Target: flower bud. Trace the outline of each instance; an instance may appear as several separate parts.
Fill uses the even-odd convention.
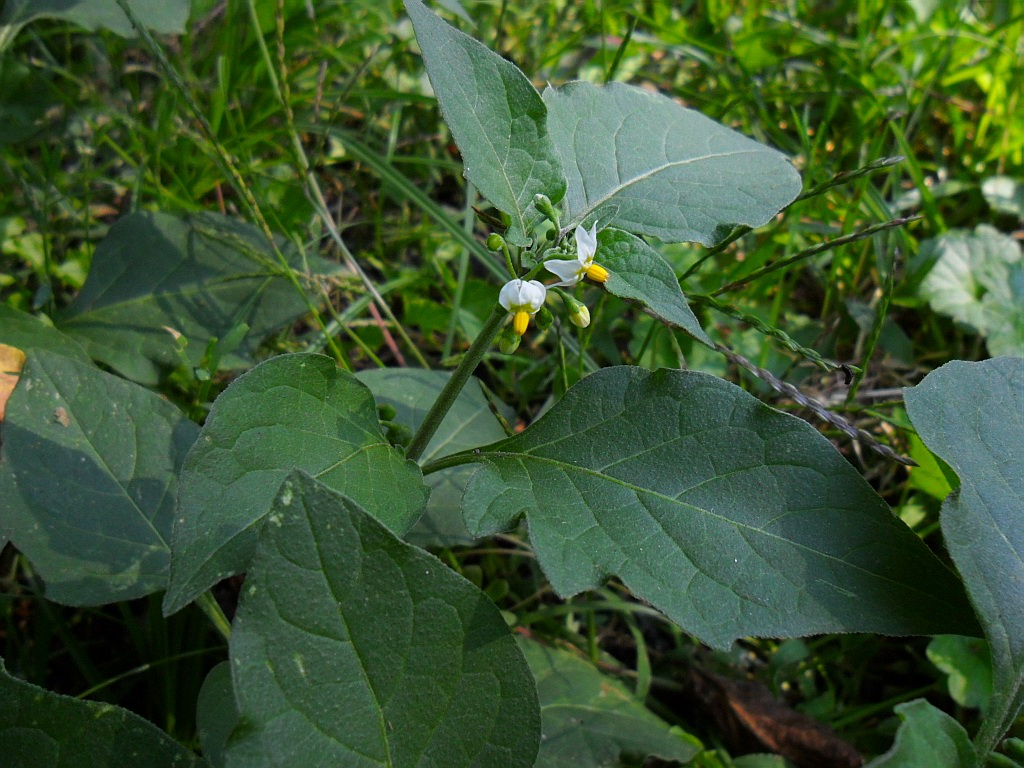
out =
[[[539,310],[536,319],[537,325],[540,330],[545,330],[552,325],[554,318],[552,313],[545,306]]]
[[[504,244],[504,240],[501,235],[492,232],[487,239],[486,244],[488,249],[495,252],[501,250]]]
[[[588,307],[571,296],[563,293],[562,296],[570,322],[580,328],[585,328],[589,326],[591,319]]]
[[[499,349],[503,354],[510,355],[516,351],[521,341],[521,337],[511,326],[507,326],[502,332],[499,338]]]
[[[560,227],[560,218],[551,201],[546,195],[539,193],[534,196],[534,205],[545,217],[555,225],[556,229]]]

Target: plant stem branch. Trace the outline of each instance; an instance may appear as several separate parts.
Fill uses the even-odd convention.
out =
[[[418,460],[456,399],[498,334],[508,315],[503,307],[496,305],[490,316],[429,411],[413,437],[406,452],[406,458],[414,461]]]
[[[231,632],[231,625],[210,590],[206,590],[197,597],[196,602],[198,606],[209,618],[220,635],[226,640],[230,640]]]

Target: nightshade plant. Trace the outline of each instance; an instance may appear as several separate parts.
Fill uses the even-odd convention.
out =
[[[586,326],[591,314],[574,293],[585,279],[711,347],[671,268],[643,237],[715,245],[737,225],[762,226],[798,196],[801,178],[783,155],[656,94],[622,84],[570,83],[538,93],[520,70],[412,0],[406,0],[431,82],[474,186],[507,218],[507,229],[488,240],[509,273],[488,319],[452,375],[402,370],[349,374],[326,355],[279,355],[250,368],[217,397],[202,427],[145,387],[179,356],[197,364],[164,328],[172,323],[233,367],[248,367],[261,336],[302,314],[272,259],[299,265],[298,255],[245,226],[214,216],[129,215],[109,231],[79,298],[51,325],[0,307],[0,345],[28,353],[2,426],[0,539],[10,539],[32,564],[52,600],[74,606],[98,605],[164,591],[167,615],[197,601],[229,640],[229,663],[211,671],[199,700],[200,759],[124,710],[65,699],[0,674],[0,732],[16,759],[71,750],[93,761],[131,749],[148,765],[279,766],[344,765],[532,766],[558,764],[557,743],[540,748],[540,737],[593,725],[605,755],[627,748],[685,762],[698,752],[693,739],[675,736],[619,687],[583,700],[579,692],[599,686],[586,664],[513,635],[496,607],[480,590],[408,540],[415,527],[453,514],[474,538],[505,531],[524,521],[540,566],[557,595],[567,598],[615,578],[694,637],[720,650],[744,636],[788,637],[837,632],[989,634],[1000,681],[976,748],[957,735],[964,760],[984,761],[1021,707],[1024,627],[1019,614],[1021,504],[1020,463],[1021,364],[1011,358],[946,371],[907,398],[913,420],[964,481],[942,521],[968,590],[893,513],[827,440],[805,422],[773,410],[730,382],[699,372],[614,366],[585,377],[524,432],[505,438],[471,374],[497,340],[511,352],[557,290],[572,322]],[[935,417],[948,377],[964,376],[1000,410],[990,427],[1004,442],[986,459],[976,422],[966,429],[968,448]],[[237,615],[229,625],[208,590],[225,577],[246,573]],[[266,268],[241,301],[232,293],[239,255]],[[965,534],[971,520],[986,514],[993,562]],[[630,718],[630,732],[612,737],[603,719]],[[907,765],[895,750],[878,765]],[[577,699],[556,683],[572,678]],[[305,261],[310,275],[329,267]],[[559,707],[586,713],[572,721]],[[996,490],[986,471],[998,464]]]

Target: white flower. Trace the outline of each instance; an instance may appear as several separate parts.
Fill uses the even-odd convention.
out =
[[[577,258],[568,260],[552,259],[544,262],[545,268],[561,279],[555,286],[573,286],[585,277],[590,277],[593,281],[604,283],[608,278],[608,270],[602,266],[593,262],[597,247],[596,228],[596,222],[589,232],[580,225],[576,227],[575,238],[577,249]]]
[[[520,279],[513,279],[505,284],[500,291],[498,300],[500,305],[513,315],[513,327],[517,335],[522,336],[526,331],[530,317],[538,312],[544,304],[546,297],[546,287],[537,280],[524,281]]]

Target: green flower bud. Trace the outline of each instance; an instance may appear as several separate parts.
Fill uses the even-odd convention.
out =
[[[521,336],[515,332],[513,327],[509,324],[502,332],[499,338],[499,348],[502,353],[508,355],[515,353],[521,341]]]
[[[552,313],[546,307],[542,307],[539,311],[536,317],[536,321],[537,325],[540,330],[545,330],[552,325],[554,318]]]
[[[502,236],[496,233],[491,233],[486,241],[486,245],[488,249],[495,252],[501,250],[504,244]]]
[[[534,205],[545,217],[555,225],[556,229],[560,227],[560,218],[551,201],[546,195],[539,193],[534,196]]]

